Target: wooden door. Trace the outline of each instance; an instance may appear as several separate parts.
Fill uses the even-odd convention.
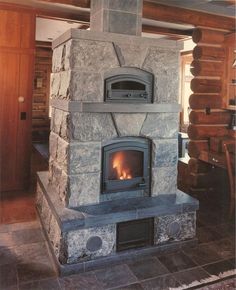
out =
[[[0,99],[0,190],[3,191],[24,189],[29,185],[30,169],[31,143],[31,117],[34,57],[35,14],[30,11],[18,10],[13,12],[12,7],[7,7],[0,5]]]

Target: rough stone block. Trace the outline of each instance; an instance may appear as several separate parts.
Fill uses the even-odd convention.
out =
[[[57,47],[53,50],[52,63],[52,70],[53,72],[57,72],[62,70],[62,60],[63,48],[64,46],[62,45],[58,47]]]
[[[112,43],[96,41],[88,40],[72,40],[70,59],[70,63],[71,69],[76,69],[95,73],[104,72],[112,68],[118,67],[119,65]]]
[[[151,194],[152,196],[156,196],[160,194],[171,194],[176,193],[177,187],[177,169],[176,165],[171,167],[164,167],[152,168],[152,179]]]
[[[99,73],[79,71],[71,71],[70,99],[75,100],[90,102],[103,102],[104,96],[104,91],[103,84],[104,82],[101,74]]]
[[[58,97],[60,85],[60,73],[58,72],[54,72],[56,73],[51,73],[50,78],[50,94],[51,98],[55,98]]]
[[[106,140],[111,139],[117,136],[117,134],[110,114],[106,113],[105,114],[97,113],[76,113],[72,114],[72,125],[73,129],[72,134],[73,138],[80,141],[102,141]]]
[[[164,243],[168,241],[179,241],[194,238],[196,234],[196,214],[194,213],[185,213],[185,214],[165,216],[156,218],[154,220],[154,244],[159,244]]]
[[[54,161],[56,158],[58,143],[58,137],[59,139],[58,135],[53,132],[50,132],[49,141],[49,150],[50,156]]]
[[[154,88],[154,102],[159,103],[175,103],[178,101],[179,87],[179,52],[174,50],[160,49],[152,47],[151,49],[150,47],[143,65],[143,69],[147,70],[153,73],[155,77]]]
[[[59,137],[58,138],[57,148],[56,161],[58,165],[62,170],[66,172],[68,171],[69,159],[69,143],[67,142],[63,139]]]
[[[99,203],[100,189],[100,172],[96,172],[98,173],[87,173],[70,176],[70,194],[68,202],[68,206],[72,208],[75,207],[82,205],[94,204]]]
[[[55,133],[59,135],[61,137],[66,140],[68,140],[70,135],[69,130],[69,113],[63,111],[58,109],[54,109],[53,111],[52,109],[51,126],[51,130]]]
[[[114,252],[116,241],[116,224],[112,224],[107,226],[92,228],[84,229],[76,231],[72,231],[67,234],[67,241],[68,263],[73,263],[81,261],[88,260],[99,257],[106,256]]]
[[[113,114],[116,125],[116,127],[120,136],[139,136],[141,128],[146,117],[146,114],[134,114],[130,113],[124,114],[120,113],[115,113]]]
[[[141,68],[147,53],[149,47],[138,44],[140,45],[127,44],[119,42],[120,43],[115,43],[114,45],[119,61],[120,65],[123,66],[137,67]]]
[[[73,142],[70,146],[70,174],[87,173],[97,172],[101,170],[101,143],[99,142],[91,142],[81,143]]]
[[[177,164],[178,156],[178,140],[176,139],[161,139],[157,140],[152,140],[152,166],[155,167],[159,167],[168,166],[166,167],[174,166]]]
[[[144,122],[143,126],[141,130],[141,135],[148,137],[155,138],[153,139],[160,138],[177,138],[178,130],[179,119],[177,113],[160,113],[156,114],[154,113],[151,113],[147,114],[147,117]]]

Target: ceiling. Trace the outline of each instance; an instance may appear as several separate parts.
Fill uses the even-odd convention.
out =
[[[149,0],[149,2],[158,3],[170,6],[174,6],[188,9],[193,10],[204,12],[211,14],[219,15],[229,17],[235,17],[236,13],[236,5],[235,7],[236,1],[234,0]]]
[[[205,12],[212,14],[230,17],[234,17],[236,11],[235,0],[164,0],[149,0],[145,2],[150,2],[162,4],[169,6],[184,8]],[[76,15],[79,14],[83,20],[83,14],[87,20],[90,11],[89,7],[77,7],[78,3],[89,3],[89,1],[81,0],[31,0],[0,0],[0,2],[15,3],[15,4],[33,7],[40,11],[56,11],[59,13],[64,13]],[[36,40],[45,41],[51,41],[56,38],[70,28],[87,28],[77,21],[68,21],[60,19],[47,19],[43,17],[37,17],[36,30]],[[173,23],[154,20],[143,18],[143,25],[148,25],[154,27],[158,27],[177,30],[181,32],[182,31],[192,30],[195,26],[190,25]],[[153,33],[143,33],[143,36],[150,37],[161,38],[166,37],[166,35]],[[64,3],[71,3],[69,5]],[[185,38],[189,38],[187,35]]]

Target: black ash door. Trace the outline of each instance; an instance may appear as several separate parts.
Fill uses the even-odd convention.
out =
[[[131,141],[132,137],[130,141],[125,141],[119,140],[112,144],[108,145],[103,148],[103,156],[102,187],[102,193],[109,193],[123,191],[144,190],[149,189],[149,175],[150,165],[149,146],[150,148],[149,140],[141,138],[132,138],[136,141]]]

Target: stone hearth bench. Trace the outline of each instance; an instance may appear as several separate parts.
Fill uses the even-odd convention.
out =
[[[165,194],[154,197],[146,197],[128,198],[125,200],[116,200],[103,202],[99,204],[83,206],[71,209],[63,207],[57,196],[55,189],[48,184],[48,177],[47,172],[38,172],[38,180],[40,184],[49,205],[53,211],[56,219],[60,226],[62,231],[69,231],[84,228],[95,227],[127,221],[152,217],[156,217],[176,214],[180,214],[197,211],[200,203],[195,199],[184,193],[178,190],[175,194]]]

